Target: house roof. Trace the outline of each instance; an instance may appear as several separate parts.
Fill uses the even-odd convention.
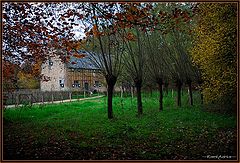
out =
[[[76,58],[78,57],[71,56],[69,62],[67,63],[67,67],[73,69],[88,69],[93,70],[100,69],[96,67],[91,60],[89,56],[88,52],[82,50],[78,50],[77,53],[80,54],[84,54],[85,56],[81,58]]]

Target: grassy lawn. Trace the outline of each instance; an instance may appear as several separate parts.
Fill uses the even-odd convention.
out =
[[[106,97],[95,99],[75,102],[41,106],[34,106],[30,108],[9,109],[4,111],[4,159],[92,159],[96,160],[105,159],[145,159],[149,160],[178,159],[211,159],[209,156],[236,156],[237,133],[236,129],[237,121],[236,117],[214,113],[204,112],[198,101],[200,97],[196,92],[193,96],[196,103],[194,107],[190,107],[187,102],[187,97],[186,92],[183,98],[183,106],[180,108],[175,106],[174,98],[171,97],[171,93],[166,97],[164,97],[164,111],[158,112],[158,104],[157,93],[154,93],[151,98],[149,94],[143,94],[143,110],[144,114],[140,117],[137,116],[136,99],[115,97],[113,101],[114,111],[114,120],[107,120]],[[235,157],[231,157],[230,159],[238,159]]]

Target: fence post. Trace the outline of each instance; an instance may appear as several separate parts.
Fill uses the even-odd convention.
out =
[[[42,99],[42,104],[44,104],[44,92],[42,92],[42,97],[41,95]]]
[[[13,92],[11,92],[12,102],[11,104],[15,104],[16,106],[16,99],[14,102],[14,97]]]
[[[52,102],[53,104],[54,99],[53,92],[51,92]]]
[[[29,98],[29,105],[31,105],[32,101],[32,95],[30,93]]]
[[[69,97],[71,103],[71,92],[69,92]]]
[[[63,92],[61,92],[61,100],[63,104]]]
[[[17,108],[19,104],[19,95],[20,94],[16,93],[16,97],[15,104]]]

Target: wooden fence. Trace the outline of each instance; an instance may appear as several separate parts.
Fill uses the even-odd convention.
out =
[[[26,105],[30,105],[34,103],[42,103],[49,102],[60,101],[69,99],[71,102],[71,99],[77,99],[98,95],[98,93],[94,94],[90,93],[92,92],[80,91],[52,91],[28,90],[24,90],[24,91],[4,92],[3,93],[3,105],[15,105],[17,106],[21,104]]]

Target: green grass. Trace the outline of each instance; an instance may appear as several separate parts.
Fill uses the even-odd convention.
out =
[[[49,138],[54,137],[54,142],[67,142],[73,151],[88,148],[92,149],[94,154],[88,157],[83,156],[78,152],[78,156],[68,156],[72,159],[83,159],[81,158],[92,159],[165,159],[172,158],[172,155],[176,155],[180,158],[185,159],[201,159],[202,155],[214,154],[218,152],[209,150],[205,153],[206,149],[199,149],[198,145],[204,144],[204,148],[211,146],[210,142],[219,141],[219,132],[226,130],[235,130],[236,126],[236,117],[232,116],[206,112],[202,111],[201,106],[198,101],[199,95],[195,92],[194,99],[197,104],[192,107],[188,105],[186,94],[183,98],[183,106],[180,108],[175,106],[174,99],[171,94],[164,98],[164,110],[159,113],[157,93],[154,93],[151,98],[150,94],[143,94],[143,114],[141,117],[137,116],[136,98],[132,99],[129,96],[122,99],[119,97],[114,97],[113,102],[114,119],[108,121],[107,112],[106,97],[90,100],[68,103],[40,106],[34,106],[31,108],[11,109],[4,111],[4,139],[10,134],[16,135],[21,143],[27,143],[30,136],[36,147],[41,149],[49,143]],[[219,147],[219,150],[224,154],[225,141],[223,144],[213,145],[213,147]],[[27,156],[33,159],[34,156]],[[63,150],[67,147],[61,147]],[[19,159],[21,156],[15,156]]]

